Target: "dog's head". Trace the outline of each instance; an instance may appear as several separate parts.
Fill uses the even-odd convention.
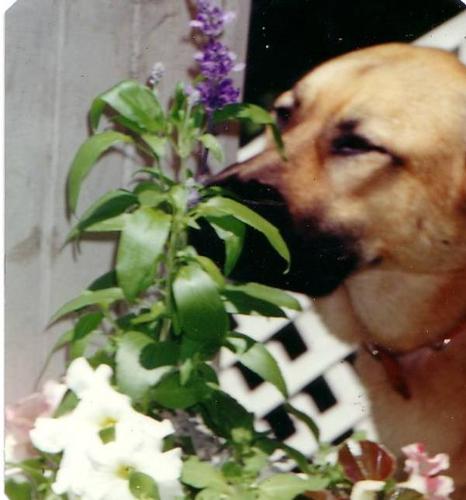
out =
[[[451,55],[442,51],[390,44],[354,52],[326,63],[301,79],[292,90],[282,95],[276,103],[275,112],[282,129],[288,160],[284,161],[272,146],[247,162],[231,167],[219,175],[218,182],[224,182],[246,200],[252,200],[255,208],[262,206],[263,215],[279,225],[290,245],[293,262],[290,275],[277,282],[277,271],[265,265],[273,283],[317,296],[332,292],[352,272],[375,266],[422,273],[455,271],[466,268],[466,68]],[[284,202],[285,212],[278,210],[277,199]],[[270,197],[272,192],[277,195],[271,204]]]

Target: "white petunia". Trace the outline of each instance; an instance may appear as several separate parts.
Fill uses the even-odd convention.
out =
[[[60,418],[38,418],[30,434],[31,439],[36,448],[49,453],[63,453],[56,479],[52,486],[53,491],[58,495],[66,494],[71,498],[76,496],[83,500],[125,500],[134,498],[130,492],[128,479],[131,471],[141,472],[153,478],[157,484],[162,500],[173,500],[182,494],[179,478],[181,474],[182,463],[179,449],[162,452],[163,439],[174,431],[172,424],[167,420],[160,422],[137,412],[132,407],[130,398],[114,390],[110,384],[112,373],[111,367],[102,364],[94,371],[83,357],[72,362],[65,377],[67,387],[75,392],[79,400],[74,410]],[[109,428],[114,428],[115,440],[105,444],[101,439],[100,432]]]
[[[378,497],[378,493],[383,490],[386,483],[382,481],[368,480],[362,480],[364,481],[359,481],[354,484],[353,488],[351,493],[350,500],[376,500]]]
[[[178,480],[181,474],[182,463],[180,449],[174,449],[164,453],[151,449],[147,446],[143,446],[138,442],[122,440],[117,437],[115,441],[105,444],[101,444],[88,450],[92,466],[91,470],[80,493],[85,500],[133,500],[129,487],[129,478],[132,471],[141,472],[151,477],[157,484],[161,500],[173,500],[182,495],[181,485]]]
[[[66,384],[81,400],[86,391],[113,390],[110,384],[112,374],[112,370],[110,366],[104,364],[100,365],[94,371],[86,359],[81,357],[74,360],[69,366],[65,378]]]

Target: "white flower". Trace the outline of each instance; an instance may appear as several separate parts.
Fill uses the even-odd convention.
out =
[[[171,450],[163,453],[139,442],[125,439],[118,435],[118,427],[116,440],[105,445],[101,444],[89,449],[89,457],[92,464],[92,469],[86,480],[81,492],[83,499],[90,500],[132,500],[133,497],[129,489],[129,476],[132,471],[141,472],[149,476],[156,482],[161,500],[173,500],[182,494],[181,486],[178,480],[181,474],[182,463],[180,449]]]
[[[128,397],[115,391],[111,387],[105,388],[96,384],[95,389],[87,389],[80,392],[82,398],[74,410],[68,414],[58,418],[38,418],[30,434],[31,439],[35,447],[42,451],[50,453],[58,453],[74,445],[75,441],[79,445],[99,438],[98,433],[105,428],[111,427],[125,418],[135,413]]]
[[[353,488],[351,493],[350,500],[376,500],[378,492],[382,491],[386,483],[382,481],[368,480],[362,480],[364,481],[359,481],[354,484]]]
[[[173,500],[182,493],[179,481],[182,465],[179,449],[162,452],[163,439],[174,431],[172,424],[167,420],[160,422],[139,413],[134,410],[128,397],[114,390],[110,384],[112,371],[109,366],[101,365],[94,371],[83,357],[72,362],[65,377],[67,386],[76,393],[79,401],[74,410],[60,418],[38,418],[30,433],[31,439],[36,448],[49,453],[63,453],[56,479],[52,486],[53,491],[58,495],[67,494],[70,498],[76,496],[83,500],[125,500],[134,498],[129,489],[128,479],[131,471],[141,472],[153,478],[157,485],[162,500]],[[114,429],[115,439],[107,444],[102,441],[100,432],[110,428]]]
[[[110,366],[104,364],[100,365],[94,371],[86,359],[81,357],[74,360],[69,366],[65,378],[66,385],[81,399],[87,391],[113,390],[110,384],[112,374],[112,370]]]

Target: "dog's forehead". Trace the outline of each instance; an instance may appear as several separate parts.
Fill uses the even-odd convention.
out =
[[[465,97],[466,93],[466,68],[451,54],[435,49],[429,49],[400,44],[387,44],[357,51],[341,56],[323,64],[304,76],[295,86],[293,90],[296,99],[305,107],[314,103],[317,98],[324,99],[328,96],[338,105],[338,101],[343,102],[362,92],[367,96],[382,97],[391,94],[398,96],[406,95],[406,100],[421,102],[422,98],[431,99],[433,95],[447,94],[451,98],[451,91],[455,89]]]
[[[447,136],[447,142],[460,140],[466,127],[466,69],[454,56],[442,51],[395,44],[389,44],[351,53],[332,60],[313,70],[298,82],[292,92],[301,109],[300,119],[321,123],[322,128],[348,121],[356,122],[376,141],[396,138],[401,147],[404,139],[408,149],[413,141],[429,143],[440,139],[439,134]],[[426,130],[426,123],[437,124],[430,132]]]

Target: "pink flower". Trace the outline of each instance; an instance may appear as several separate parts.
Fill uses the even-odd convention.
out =
[[[67,387],[54,381],[47,381],[41,392],[34,393],[26,397],[11,405],[7,405],[5,409],[5,461],[18,462],[37,455],[31,442],[29,433],[38,417],[52,415],[63,397]]]
[[[403,447],[402,450],[407,458],[405,461],[405,471],[409,474],[417,474],[426,477],[430,477],[436,475],[441,471],[449,468],[449,458],[447,454],[442,453],[438,454],[433,457],[429,457],[425,450],[425,446],[420,443],[416,443]]]
[[[449,457],[445,454],[438,454],[433,457],[429,457],[423,444],[415,443],[401,448],[407,458],[405,462],[405,470],[409,475],[408,480],[400,485],[409,488],[413,489],[423,494],[427,500],[448,500],[454,489],[453,480],[447,476],[437,474],[449,467]]]

